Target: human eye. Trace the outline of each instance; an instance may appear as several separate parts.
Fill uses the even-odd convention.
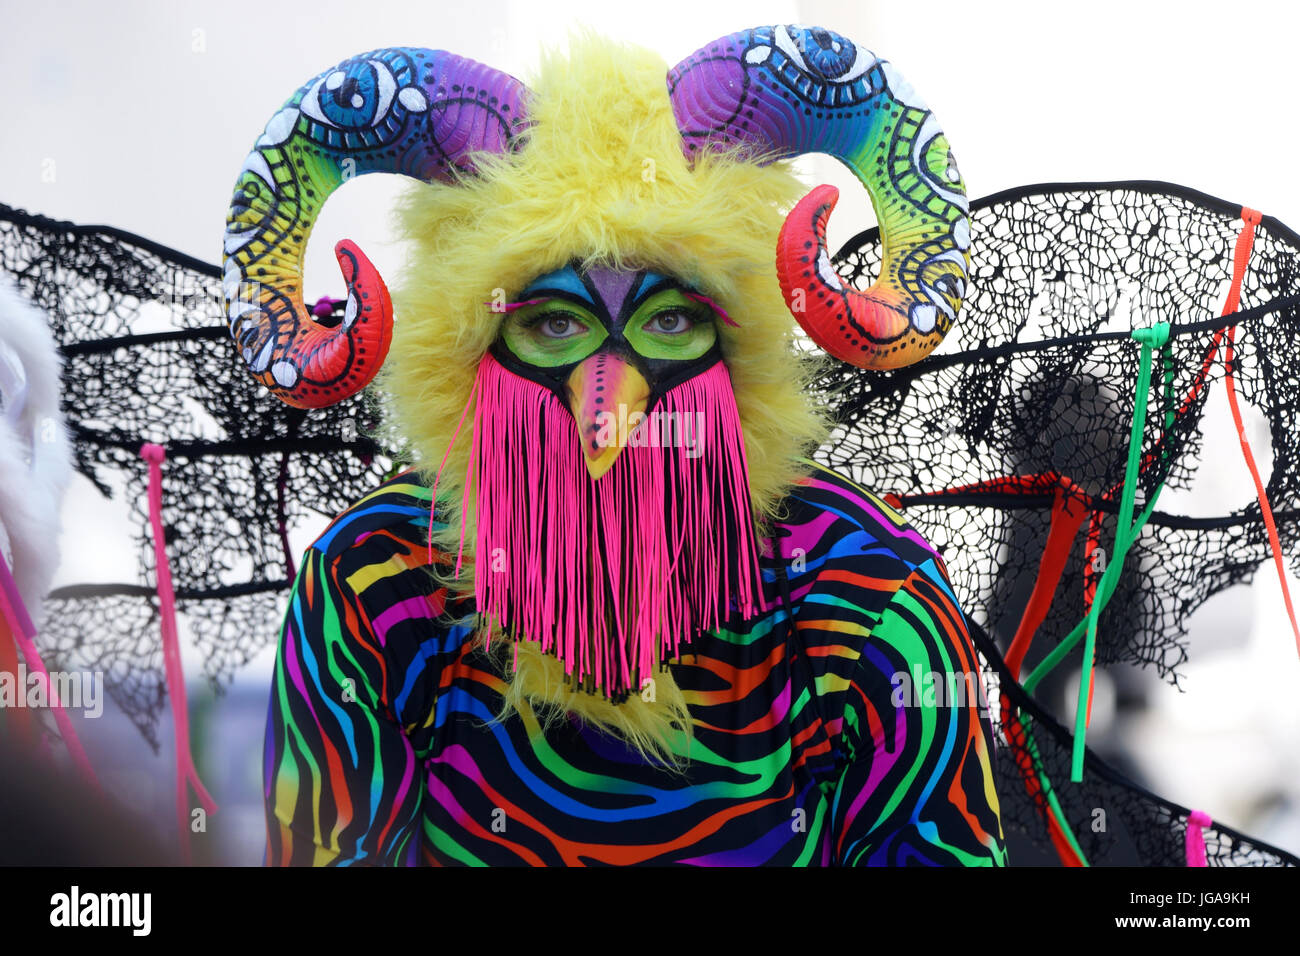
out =
[[[546,317],[539,326],[542,335],[553,338],[565,338],[585,331],[585,326],[567,314],[557,314]]]
[[[522,303],[502,325],[500,334],[506,346],[526,364],[547,368],[553,368],[579,361],[592,353],[608,335],[608,331],[598,319],[579,306],[559,300],[548,299]]]
[[[690,299],[681,290],[670,290],[654,296],[645,303],[627,324],[625,334],[633,349],[646,358],[674,360],[689,360],[702,356],[716,340],[716,330],[711,309]]]
[[[653,312],[642,326],[643,331],[666,336],[683,335],[694,330],[699,326],[709,323],[709,316],[704,308],[687,305],[675,304]]]
[[[661,311],[651,316],[645,327],[647,331],[663,334],[682,334],[691,330],[698,319],[690,311],[683,308],[674,308]]]
[[[556,340],[566,339],[585,334],[589,329],[581,317],[572,312],[561,310],[548,310],[539,312],[522,320],[522,326],[542,338]]]

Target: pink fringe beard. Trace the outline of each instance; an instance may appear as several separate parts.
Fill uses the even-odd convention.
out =
[[[476,487],[475,600],[489,640],[495,632],[535,642],[562,662],[571,684],[621,703],[703,631],[718,629],[732,612],[747,618],[766,609],[741,425],[730,378],[723,362],[668,391],[651,413],[667,413],[669,422],[690,422],[696,458],[690,456],[679,428],[668,448],[645,428],[664,419],[650,415],[630,436],[614,465],[596,482],[588,475],[574,416],[552,391],[509,371],[488,354],[480,365],[470,402],[477,402],[462,514],[468,514],[471,493]],[[461,573],[464,524],[455,573]]]

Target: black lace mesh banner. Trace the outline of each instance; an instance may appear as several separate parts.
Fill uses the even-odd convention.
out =
[[[162,472],[163,523],[179,612],[203,657],[205,674],[220,688],[243,664],[275,638],[298,555],[291,552],[287,535],[311,511],[330,519],[381,481],[390,464],[372,439],[376,426],[373,410],[362,397],[310,414],[284,405],[251,382],[235,357],[222,311],[220,271],[215,267],[118,230],[57,222],[0,205],[0,266],[27,299],[47,313],[64,360],[62,407],[75,441],[76,466],[103,494],[128,501],[134,521],[138,562],[115,583],[59,588],[50,595],[40,646],[51,668],[104,672],[106,689],[156,748],[158,722],[165,696],[152,541],[147,512],[147,466],[138,454],[142,443],[156,442],[168,449]]]
[[[1149,500],[1161,480],[1165,485],[1154,516],[1130,553],[1117,591],[1101,617],[1097,662],[1150,666],[1172,681],[1186,656],[1186,619],[1212,594],[1250,579],[1271,554],[1258,503],[1222,515],[1195,518],[1167,510],[1172,492],[1189,490],[1205,453],[1241,457],[1237,443],[1206,450],[1201,417],[1209,394],[1224,387],[1222,353],[1206,368],[1216,330],[1235,327],[1235,379],[1241,401],[1267,417],[1273,455],[1265,486],[1288,561],[1300,555],[1300,239],[1269,216],[1258,227],[1237,314],[1218,320],[1231,276],[1241,208],[1163,182],[1029,187],[981,200],[972,207],[972,289],[941,352],[901,371],[874,373],[839,365],[823,379],[843,428],[819,455],[877,492],[901,497],[906,515],[944,552],[968,613],[995,635],[1013,634],[1035,578],[1051,514],[1051,493],[1028,496],[992,485],[1005,476],[1062,475],[1106,518],[1101,526],[1103,547],[1114,541],[1119,495],[1093,500],[1123,484],[1140,350],[1129,331],[1158,321],[1174,324],[1170,344],[1177,404],[1200,389],[1167,433],[1157,407],[1148,416],[1143,453],[1157,452],[1161,463],[1140,473],[1139,501]],[[1056,644],[1084,615],[1085,532],[1080,533],[1038,643]],[[836,259],[843,277],[865,289],[878,273],[879,247],[874,230],[848,243]],[[979,485],[958,496],[939,493]]]
[[[1011,862],[1048,864],[1058,860],[1048,836],[1049,803],[1046,790],[1029,790],[1016,758],[1037,755],[1036,769],[1043,774],[1088,865],[1185,867],[1189,810],[1147,791],[1087,750],[1083,784],[1069,783],[1072,734],[1034,702],[1012,678],[991,638],[974,622],[970,630],[986,666],[986,684],[998,751],[994,769],[1003,825],[1009,840],[1018,837],[1034,848],[1036,860],[1019,859],[1012,844]],[[1300,859],[1287,852],[1251,838],[1216,821],[1202,830],[1207,866],[1300,866]]]
[[[1022,677],[1085,616],[1085,573],[1094,584],[1113,544],[1134,411],[1139,352],[1131,331],[1161,321],[1173,325],[1166,353],[1173,364],[1172,427],[1153,391],[1144,436],[1138,505],[1163,486],[1153,516],[1128,553],[1116,591],[1099,618],[1097,663],[1148,666],[1174,684],[1188,655],[1187,620],[1211,596],[1273,567],[1268,535],[1251,487],[1247,506],[1213,516],[1189,516],[1178,508],[1206,455],[1242,457],[1236,437],[1219,447],[1206,447],[1202,418],[1210,394],[1225,387],[1223,353],[1211,347],[1233,327],[1235,387],[1243,404],[1266,418],[1271,445],[1256,440],[1254,448],[1289,568],[1300,562],[1300,237],[1269,216],[1257,229],[1236,312],[1221,319],[1242,220],[1242,208],[1168,183],[1129,183],[1026,186],[972,204],[971,289],[958,321],[939,351],[907,369],[869,373],[838,363],[822,378],[840,427],[817,457],[898,504],[908,519],[942,551],[973,628],[986,635],[981,652],[998,667],[1034,589],[1051,522],[1056,487],[1098,516],[1100,554],[1089,548],[1089,519],[1079,528]],[[1134,787],[1091,755],[1083,784],[1069,783],[1070,734],[1042,714],[1005,670],[1001,687],[1040,718],[1029,722],[1042,764],[1088,861],[1181,865],[1187,812]],[[1016,727],[999,726],[1004,751],[999,790],[1007,822],[1047,846],[1042,794],[1032,800],[1014,760],[1027,743]],[[1293,856],[1226,831],[1205,830],[1210,864],[1297,863]],[[835,259],[841,275],[861,289],[874,282],[881,258],[877,230],[848,242]],[[1090,830],[1091,809],[1109,807],[1129,822],[1127,840]]]
[[[1182,864],[1187,812],[1137,787],[1089,752],[1084,784],[1068,783],[1071,736],[1014,683],[997,647],[1013,632],[1031,591],[1051,514],[1051,494],[1012,493],[989,483],[1006,476],[1060,474],[1102,516],[1101,543],[1113,542],[1118,496],[1101,497],[1123,481],[1138,355],[1130,330],[1157,320],[1176,324],[1170,344],[1178,401],[1199,381],[1199,391],[1165,434],[1161,409],[1151,410],[1145,450],[1161,452],[1139,484],[1147,497],[1164,481],[1159,510],[1130,553],[1117,591],[1101,617],[1097,661],[1142,663],[1173,681],[1187,655],[1186,618],[1211,595],[1252,576],[1271,556],[1257,504],[1210,519],[1163,510],[1171,491],[1188,488],[1205,449],[1200,419],[1209,390],[1222,387],[1223,361],[1205,362],[1214,330],[1233,324],[1240,398],[1268,419],[1273,448],[1267,488],[1288,562],[1300,551],[1296,417],[1300,360],[1300,239],[1271,218],[1259,227],[1237,314],[1218,321],[1241,210],[1168,184],[1132,183],[1026,188],[976,202],[972,216],[972,289],[959,321],[939,353],[908,369],[880,374],[833,366],[822,381],[841,427],[819,457],[879,493],[896,495],[907,516],[945,555],[987,667],[993,702],[1008,694],[1010,723],[993,707],[1001,751],[997,767],[1005,824],[1052,858],[1043,793],[1029,794],[1015,762],[1029,727],[1041,769],[1089,863]],[[219,269],[118,230],[56,222],[0,205],[0,265],[27,298],[48,313],[65,359],[63,406],[76,440],[77,467],[105,494],[125,497],[134,513],[138,562],[118,583],[61,588],[52,595],[41,645],[53,667],[104,671],[107,689],[153,744],[165,697],[141,443],[164,444],[163,517],[178,603],[215,685],[276,638],[294,559],[286,536],[310,511],[330,519],[380,482],[393,462],[372,436],[384,434],[371,401],[360,399],[309,413],[284,406],[249,382],[229,343],[221,308]],[[1083,532],[1026,665],[1031,666],[1083,617]],[[1295,857],[1217,825],[1204,830],[1210,865],[1296,865]],[[874,230],[856,238],[836,257],[842,273],[863,289],[875,279],[880,251]],[[1098,806],[1117,824],[1097,833],[1087,825]]]

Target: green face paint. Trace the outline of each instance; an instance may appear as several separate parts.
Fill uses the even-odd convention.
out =
[[[629,319],[624,330],[624,337],[636,352],[644,358],[674,361],[688,361],[701,358],[716,342],[716,328],[709,308],[689,298],[681,290],[671,289],[655,294],[646,300]]]
[[[608,332],[602,323],[588,311],[571,302],[563,300],[549,300],[513,311],[502,326],[502,335],[506,345],[517,358],[530,365],[545,368],[555,368],[579,362],[595,352],[608,336]]]
[[[520,360],[535,367],[554,368],[577,363],[594,353],[610,335],[602,322],[586,309],[566,299],[550,299],[514,311],[502,326],[502,336],[510,351]],[[649,297],[628,320],[623,330],[623,336],[636,352],[644,358],[671,361],[690,361],[702,357],[716,342],[716,331],[711,310],[675,289],[669,289]]]

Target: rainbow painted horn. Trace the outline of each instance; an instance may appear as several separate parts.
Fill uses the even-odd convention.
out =
[[[749,146],[760,161],[822,151],[844,162],[867,188],[882,232],[883,258],[880,278],[865,292],[852,288],[831,267],[824,226],[839,193],[831,186],[819,186],[794,207],[780,232],[777,251],[777,273],[788,307],[811,338],[832,356],[863,368],[898,368],[922,359],[938,345],[956,318],[969,280],[969,209],[963,185],[945,137],[931,113],[891,65],[839,35],[818,27],[766,26],[731,34],[701,48],[668,72],[668,89],[686,153],[691,158],[702,148],[721,149]]]
[[[327,197],[347,179],[370,172],[400,173],[423,181],[450,180],[453,167],[472,172],[471,152],[510,150],[525,124],[526,87],[508,74],[446,52],[415,48],[387,48],[353,57],[306,82],[273,116],[240,170],[228,216],[223,251],[223,295],[232,338],[253,375],[288,405],[320,408],[343,400],[364,388],[379,370],[392,338],[392,311],[388,292],[376,269],[354,244],[344,239],[335,250],[348,288],[343,321],[334,329],[315,322],[303,302],[302,275],[304,250],[317,215]]]

